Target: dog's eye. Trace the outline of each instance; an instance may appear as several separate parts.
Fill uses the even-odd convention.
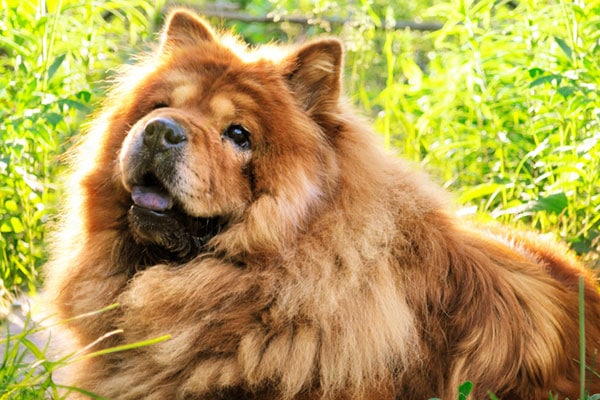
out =
[[[250,149],[250,132],[241,125],[232,124],[226,129],[223,134],[223,138],[226,138],[232,141],[240,148],[245,150]]]
[[[166,108],[170,106],[167,103],[163,102],[158,102],[153,105],[152,110],[160,109],[161,108]]]

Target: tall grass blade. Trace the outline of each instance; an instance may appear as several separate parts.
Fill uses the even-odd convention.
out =
[[[580,399],[585,399],[585,385],[586,381],[585,377],[586,373],[586,356],[585,323],[584,293],[584,280],[583,276],[579,276],[579,329],[580,351]]]
[[[144,341],[104,349],[86,354],[85,354],[70,361],[73,363],[87,359],[117,352],[125,351],[147,346],[155,344],[171,339],[172,335],[164,335],[162,336]]]

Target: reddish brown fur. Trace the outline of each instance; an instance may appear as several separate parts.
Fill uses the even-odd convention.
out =
[[[457,387],[466,379],[475,382],[474,398],[484,398],[489,390],[506,399],[544,399],[550,392],[575,399],[579,395],[578,277],[585,277],[587,363],[593,366],[600,343],[600,300],[595,280],[562,246],[536,235],[514,232],[502,227],[479,229],[457,219],[447,207],[445,195],[421,173],[380,149],[369,130],[340,99],[341,46],[333,39],[315,41],[297,49],[278,49],[270,55],[262,50],[247,50],[216,34],[199,19],[184,10],[172,13],[158,51],[126,73],[93,123],[74,165],[73,192],[47,273],[46,291],[52,296],[60,318],[70,318],[118,302],[121,308],[92,317],[73,320],[66,325],[79,348],[118,328],[123,331],[98,343],[94,349],[146,340],[170,333],[171,339],[159,344],[89,359],[74,366],[67,382],[113,399],[241,398],[254,399],[395,399],[456,398]],[[191,261],[149,265],[137,272],[133,264],[140,256],[129,244],[126,214],[133,201],[122,176],[136,128],[154,116],[170,116],[186,127],[190,137],[183,159],[177,164],[178,182],[172,188],[188,214],[227,215],[230,224],[212,239],[207,249]],[[243,124],[252,133],[252,156],[245,156],[220,139],[220,132],[231,122]],[[600,392],[600,380],[588,373],[587,389]],[[169,107],[152,110],[153,103],[167,102]]]

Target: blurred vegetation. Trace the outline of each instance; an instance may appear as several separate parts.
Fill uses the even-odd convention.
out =
[[[61,179],[59,172],[64,161],[61,156],[69,146],[80,125],[104,91],[106,85],[100,84],[110,69],[122,62],[135,44],[150,36],[161,4],[144,0],[99,2],[78,0],[32,1],[13,1],[1,0],[0,5],[0,252],[0,299],[5,301],[22,288],[33,292],[39,283],[39,269],[46,256],[44,241],[47,228],[56,216]]]
[[[254,43],[302,40],[322,33],[341,36],[346,45],[346,91],[373,121],[387,145],[406,157],[422,164],[455,194],[464,212],[525,225],[560,236],[593,264],[598,262],[600,220],[599,167],[600,157],[599,102],[600,2],[471,0],[369,1],[246,0],[235,3],[189,1],[199,9],[224,7],[252,16],[272,16],[280,23],[258,23],[213,19],[215,24],[227,26]],[[0,242],[0,299],[24,289],[34,291],[39,282],[39,269],[45,258],[44,237],[57,212],[64,153],[82,122],[107,89],[103,81],[115,67],[153,38],[163,5],[162,0],[104,1],[81,0],[28,1],[0,0]],[[442,22],[442,28],[432,32],[390,28],[399,20]],[[287,16],[306,16],[308,24],[286,23]]]
[[[598,59],[600,31],[600,1],[590,3],[525,1],[513,9],[502,2],[484,0],[479,2],[459,1],[430,8],[426,13],[444,22],[444,28],[432,34],[433,48],[427,52],[425,69],[419,66],[409,52],[400,51],[406,47],[401,33],[394,33],[383,46],[389,73],[395,76],[378,95],[368,97],[375,101],[369,108],[380,107],[382,112],[376,124],[389,142],[401,148],[403,153],[430,166],[450,188],[458,193],[460,203],[476,205],[480,211],[502,220],[517,219],[542,231],[554,231],[569,242],[576,251],[597,257],[600,214],[600,144],[598,84],[600,80]],[[399,45],[398,51],[389,51]]]

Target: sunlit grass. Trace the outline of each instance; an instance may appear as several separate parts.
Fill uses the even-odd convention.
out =
[[[596,2],[537,1],[519,2],[516,9],[495,0],[444,2],[430,9],[424,14],[446,22],[441,30],[427,34],[404,31],[386,31],[350,53],[350,86],[357,102],[376,117],[374,125],[392,147],[398,148],[403,156],[421,163],[456,195],[457,201],[465,207],[475,206],[480,215],[505,222],[522,224],[546,232],[553,232],[566,241],[592,264],[598,263],[600,232],[600,100],[598,89],[600,67],[597,62],[599,32],[594,15],[600,14],[600,4]],[[382,49],[382,54],[373,54],[372,48]]]
[[[170,339],[169,335],[159,337],[144,341],[96,350],[94,349],[109,337],[123,333],[119,330],[111,331],[76,352],[63,355],[54,355],[56,349],[50,352],[53,330],[76,319],[92,318],[101,313],[113,310],[118,307],[118,303],[105,308],[66,320],[50,323],[48,319],[37,321],[32,320],[30,310],[26,311],[25,315],[12,326],[17,331],[11,331],[10,319],[5,322],[4,327],[5,331],[0,336],[0,353],[2,357],[0,361],[0,399],[38,400],[45,398],[51,398],[56,400],[68,397],[69,393],[75,392],[84,394],[93,399],[104,399],[102,397],[77,387],[62,385],[55,380],[55,374],[68,366],[75,366],[79,362],[94,357],[101,357],[107,354],[153,345]],[[13,321],[19,317],[13,315]]]

